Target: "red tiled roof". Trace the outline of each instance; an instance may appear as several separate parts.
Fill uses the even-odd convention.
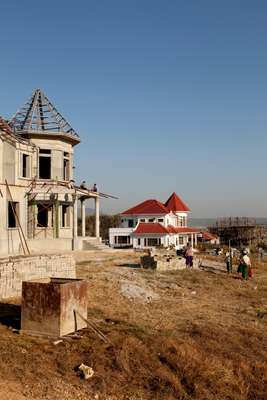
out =
[[[10,127],[6,121],[1,117],[0,118],[0,130],[4,131],[6,133],[12,133],[12,131]]]
[[[162,225],[159,223],[139,223],[137,227],[134,231],[133,233],[136,235],[145,234],[167,234],[169,233],[167,229]]]
[[[170,225],[168,225],[167,228],[168,232],[171,233],[176,234],[177,232],[176,233],[176,228],[174,226]]]
[[[200,232],[198,229],[189,227],[175,227],[171,225],[169,225],[166,227],[159,223],[139,223],[133,233],[138,235],[139,234],[169,234],[190,233],[196,233]]]
[[[155,215],[164,215],[169,213],[168,209],[160,202],[156,200],[147,200],[121,213],[121,215],[139,215],[143,214],[146,215],[150,214]]]
[[[197,228],[187,227],[175,227],[171,225],[168,225],[167,230],[168,228],[169,233],[179,234],[180,233],[196,233],[200,232]]]
[[[174,191],[171,196],[169,198],[164,205],[168,210],[169,211],[177,212],[182,211],[190,211],[190,209],[188,207]]]
[[[208,241],[213,240],[219,238],[215,235],[211,234],[211,233],[206,231],[202,231],[201,233],[203,238]]]

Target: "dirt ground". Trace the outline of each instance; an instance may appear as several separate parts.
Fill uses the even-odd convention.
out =
[[[54,400],[127,400],[173,399],[184,400],[194,399],[201,400],[267,400],[267,264],[255,263],[255,277],[249,281],[242,281],[234,274],[229,277],[226,273],[200,270],[185,270],[174,272],[158,272],[139,268],[140,255],[129,251],[107,252],[75,252],[78,276],[89,280],[88,307],[88,319],[97,325],[109,342],[104,341],[89,328],[80,332],[80,338],[72,338],[55,345],[51,339],[32,337],[18,333],[12,328],[19,328],[19,300],[0,305],[0,399],[11,400],[49,399]],[[85,380],[79,376],[76,367],[82,363],[92,367],[95,372],[91,379]]]

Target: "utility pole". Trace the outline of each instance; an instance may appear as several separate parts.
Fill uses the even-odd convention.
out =
[[[232,255],[231,244],[231,240],[229,240],[229,273],[232,273]]]

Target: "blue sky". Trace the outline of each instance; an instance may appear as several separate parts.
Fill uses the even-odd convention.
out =
[[[49,0],[45,2],[10,0],[1,4],[0,45],[0,114],[8,118],[16,111],[35,88],[40,87],[81,136],[82,144],[76,147],[76,177],[78,182],[84,178],[90,184],[97,182],[102,192],[118,195],[119,200],[103,200],[102,209],[108,212],[117,212],[148,198],[166,199],[174,190],[191,206],[193,217],[208,217],[234,215],[267,216],[266,154],[267,130],[267,2],[262,0],[201,1],[163,0],[64,0]]]

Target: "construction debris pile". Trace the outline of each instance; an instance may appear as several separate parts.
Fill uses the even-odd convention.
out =
[[[142,268],[151,269],[156,269],[161,271],[178,270],[184,269],[186,267],[185,262],[185,258],[181,256],[177,256],[175,249],[167,250],[163,248],[154,249],[149,250],[149,255],[141,256],[140,263]]]

